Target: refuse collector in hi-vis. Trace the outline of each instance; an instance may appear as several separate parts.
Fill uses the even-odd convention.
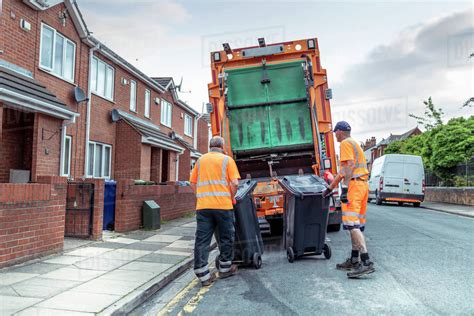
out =
[[[196,195],[197,200],[196,213],[197,226],[194,253],[194,271],[203,286],[209,286],[216,278],[215,273],[210,273],[208,266],[209,250],[213,234],[217,230],[220,248],[219,263],[219,278],[225,278],[234,275],[237,271],[237,266],[232,264],[235,228],[234,227],[234,215],[233,206],[235,202],[234,197],[238,188],[240,176],[235,161],[230,157],[224,154],[224,138],[215,135],[210,141],[210,152],[202,156],[197,162],[191,173],[190,180],[191,186]]]
[[[334,131],[337,140],[340,144],[340,171],[324,193],[325,197],[342,181],[342,191],[340,196],[342,209],[342,214],[343,228],[350,231],[352,246],[351,256],[345,262],[336,265],[337,269],[342,270],[350,270],[346,275],[350,278],[355,278],[375,272],[374,263],[370,261],[365,240],[363,233],[365,226],[368,195],[368,184],[367,182],[369,173],[364,153],[360,146],[351,136],[351,127],[346,121],[340,121],[335,126]],[[362,262],[359,261],[359,255]]]

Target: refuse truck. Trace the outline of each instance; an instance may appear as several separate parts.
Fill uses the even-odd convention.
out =
[[[264,38],[259,38],[256,46],[243,48],[233,48],[227,43],[223,43],[223,50],[211,52],[211,66],[212,82],[208,84],[209,98],[207,110],[210,116],[213,137],[220,134],[226,141],[226,153],[234,158],[243,179],[253,179],[259,183],[253,191],[261,233],[269,233],[283,221],[284,207],[283,189],[279,184],[278,179],[284,176],[313,174],[322,178],[329,173],[335,175],[337,171],[337,166],[333,133],[330,103],[332,92],[328,87],[327,74],[321,63],[317,38],[306,39],[266,45]],[[329,212],[328,231],[338,231],[342,222],[339,199],[336,193],[331,200]]]

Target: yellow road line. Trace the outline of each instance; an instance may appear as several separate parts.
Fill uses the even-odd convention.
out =
[[[162,309],[157,314],[157,316],[164,316],[169,314],[172,310],[189,292],[199,283],[199,279],[195,279],[190,283],[182,290]]]
[[[214,283],[211,284],[211,285],[204,287],[202,287],[194,297],[190,299],[187,303],[183,308],[183,311],[186,313],[192,313],[197,307],[199,303],[207,292],[208,292],[213,285]]]

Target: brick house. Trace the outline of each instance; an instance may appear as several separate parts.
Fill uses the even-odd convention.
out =
[[[374,146],[372,146],[371,151],[371,161],[373,161],[378,158],[384,155],[384,151],[387,146],[391,143],[397,141],[404,140],[410,137],[418,135],[422,133],[422,131],[417,127],[414,128],[400,135],[395,135],[391,134],[390,136],[385,139],[383,139]]]
[[[103,179],[114,179],[129,184],[131,179],[140,179],[162,183],[188,179],[193,162],[207,151],[208,123],[202,115],[178,98],[172,78],[164,85],[161,77],[153,79],[139,70],[91,35],[75,1],[9,0],[2,0],[0,12],[0,217],[12,225],[0,226],[0,237],[7,236],[9,241],[0,240],[0,262],[25,259],[48,251],[57,251],[61,243],[59,239],[38,250],[32,237],[28,249],[15,243],[16,233],[24,238],[25,232],[17,230],[19,217],[14,214],[20,209],[31,215],[50,206],[62,215],[63,224],[66,201],[57,202],[66,197],[66,179],[94,183],[96,190],[103,190]],[[55,226],[55,231],[49,230],[47,225],[45,234],[64,235],[64,225]],[[45,231],[45,225],[32,226],[28,233],[38,237],[38,230]],[[172,189],[154,190],[148,187],[147,198],[154,192],[179,192]],[[129,229],[139,228],[136,221],[131,225],[123,225]],[[101,218],[94,219],[94,226],[101,226]],[[183,207],[173,204],[176,209],[189,208],[190,201]],[[189,194],[184,188],[179,194]],[[95,231],[95,236],[100,239],[99,232]],[[19,191],[18,196],[9,193]],[[103,191],[95,195],[103,197]],[[127,187],[129,193],[134,189]]]

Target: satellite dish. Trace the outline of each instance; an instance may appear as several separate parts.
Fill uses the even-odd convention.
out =
[[[88,99],[84,91],[79,87],[76,86],[74,89],[74,97],[76,101],[77,102],[79,103],[82,102],[90,100]]]
[[[111,118],[112,122],[116,122],[120,120],[120,115],[117,109],[113,109],[111,112]]]

